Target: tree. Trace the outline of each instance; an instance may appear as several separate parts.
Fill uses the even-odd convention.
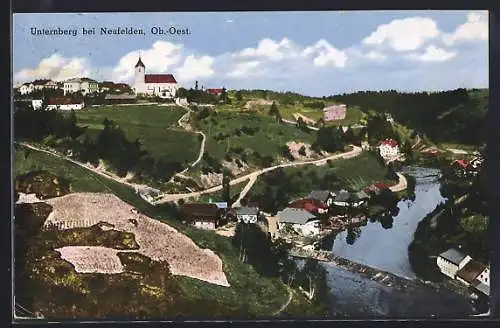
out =
[[[242,93],[240,90],[236,92],[235,95],[237,101],[242,101],[243,97],[242,98]]]
[[[281,115],[275,102],[274,101],[271,105],[269,112],[270,117],[271,116],[273,116],[279,121],[281,121]]]
[[[404,142],[401,151],[402,149],[402,153],[406,156],[407,159],[413,159],[413,151],[412,146],[408,140]]]
[[[305,146],[301,146],[301,147],[298,152],[301,156],[305,156],[307,155]]]
[[[195,84],[195,90],[198,90],[198,82],[196,79]]]
[[[230,202],[231,202],[230,191],[230,174],[228,170],[224,168],[223,173],[223,177],[222,182],[223,188],[222,192],[223,196],[223,200],[227,202],[229,207],[231,205]]]

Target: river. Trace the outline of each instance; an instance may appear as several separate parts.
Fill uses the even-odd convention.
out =
[[[357,237],[354,242],[350,244],[346,242],[347,230],[337,234],[333,242],[332,251],[335,255],[375,268],[390,272],[396,275],[412,279],[416,278],[409,261],[408,248],[413,239],[413,235],[420,221],[440,203],[445,200],[440,193],[440,185],[437,176],[440,172],[436,169],[417,167],[404,167],[403,172],[411,175],[416,178],[415,195],[414,201],[406,200],[398,202],[399,213],[393,219],[392,227],[385,229],[379,221],[370,222],[359,228]],[[337,316],[360,317],[410,317],[414,318],[429,317],[433,315],[444,317],[463,317],[472,312],[467,299],[454,293],[442,290],[439,292],[427,289],[409,294],[383,285],[377,282],[362,277],[356,273],[345,271],[330,264],[326,264],[332,303],[332,314]]]

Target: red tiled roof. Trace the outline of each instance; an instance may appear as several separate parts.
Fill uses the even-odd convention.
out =
[[[221,88],[210,88],[206,89],[206,92],[213,95],[217,95],[223,92],[223,89]]]
[[[84,101],[78,100],[74,100],[70,98],[50,98],[47,103],[49,105],[57,105],[76,104],[80,104]]]
[[[172,74],[146,74],[145,77],[145,83],[177,83],[177,82]]]
[[[381,142],[381,145],[389,145],[390,147],[394,147],[398,146],[398,142],[396,140],[390,139],[386,139]]]
[[[387,188],[389,187],[385,184],[381,182],[376,182],[374,185],[381,190],[389,189]]]
[[[299,208],[304,209],[310,212],[316,212],[320,209],[328,209],[328,206],[323,202],[318,200],[312,199],[301,199],[293,202],[288,205],[288,207],[293,208]]]
[[[463,168],[467,168],[468,164],[465,160],[461,159],[462,160],[456,160],[452,163],[454,164],[457,163],[459,165]]]
[[[219,211],[218,207],[214,204],[201,204],[193,203],[191,204],[183,204],[181,207],[181,211],[185,216],[185,217],[189,219],[200,218],[204,217],[205,218],[209,218],[213,219],[217,218]]]

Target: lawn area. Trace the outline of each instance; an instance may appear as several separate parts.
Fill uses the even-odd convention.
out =
[[[213,157],[217,159],[222,160],[231,148],[251,149],[259,153],[262,157],[269,156],[276,158],[276,154],[281,154],[281,148],[289,141],[301,141],[312,144],[315,140],[316,136],[314,132],[307,133],[290,124],[279,124],[271,117],[254,113],[232,112],[219,112],[218,114],[209,116],[198,123],[200,129],[206,133],[207,139],[206,150]],[[256,131],[252,135],[241,131],[242,127]]]
[[[79,126],[88,126],[87,134],[94,138],[103,127],[102,123],[105,118],[115,121],[125,133],[126,137],[130,140],[139,139],[145,149],[155,158],[164,158],[170,161],[177,161],[181,163],[188,163],[194,161],[198,154],[200,143],[196,135],[176,127],[176,123],[181,116],[185,114],[185,109],[178,107],[144,106],[119,106],[115,107],[102,107],[79,111],[76,112]]]
[[[51,173],[62,176],[70,181],[73,191],[88,192],[108,192],[113,193],[126,202],[137,208],[144,214],[168,224],[189,236],[197,244],[201,247],[211,249],[220,256],[224,264],[224,269],[231,287],[227,288],[184,277],[176,276],[183,290],[183,296],[189,299],[211,300],[223,305],[224,309],[231,313],[237,312],[251,316],[271,316],[287,299],[288,293],[284,284],[278,278],[262,277],[250,265],[242,264],[238,259],[237,250],[233,247],[229,238],[218,235],[213,232],[200,230],[186,226],[170,217],[167,206],[153,207],[137,196],[132,189],[88,171],[74,164],[44,153],[30,151],[28,156],[25,160],[23,146],[15,146],[15,174],[19,175],[37,169],[42,169]],[[214,316],[223,316],[225,313],[210,313]],[[305,308],[303,313],[308,313],[310,309]],[[189,312],[188,308],[185,313]]]

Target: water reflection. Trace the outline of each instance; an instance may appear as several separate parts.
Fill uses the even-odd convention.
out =
[[[439,170],[430,168],[414,167],[406,167],[402,171],[416,178],[416,182],[414,196],[414,200],[403,200],[398,202],[396,206],[377,218],[370,218],[364,227],[352,227],[324,240],[322,245],[331,248],[334,254],[372,267],[387,271],[400,276],[414,278],[415,276],[408,259],[408,247],[419,222],[441,202],[445,200],[440,193],[440,184],[438,180]]]

